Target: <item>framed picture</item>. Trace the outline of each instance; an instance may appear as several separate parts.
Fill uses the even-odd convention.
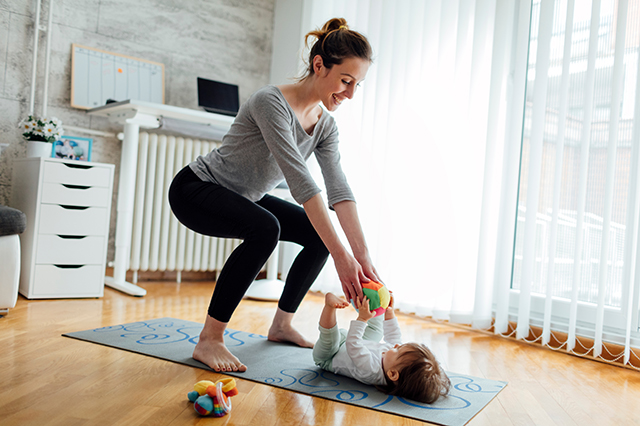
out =
[[[52,154],[53,158],[77,160],[82,161],[91,161],[92,138],[88,138],[71,136],[62,136],[61,139],[53,143]]]

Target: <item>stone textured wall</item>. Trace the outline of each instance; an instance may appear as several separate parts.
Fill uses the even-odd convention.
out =
[[[56,0],[54,5],[49,82],[48,116],[55,116],[67,125],[117,133],[123,129],[104,118],[88,116],[84,111],[70,108],[71,61],[71,43],[161,63],[165,65],[165,104],[197,109],[196,77],[201,77],[239,84],[241,102],[260,87],[268,83],[271,58],[275,0]],[[26,156],[26,142],[21,139],[18,123],[28,115],[32,68],[33,40],[36,0],[0,0],[0,146],[4,148],[0,157],[0,205],[10,201],[13,159]],[[90,136],[93,140],[92,161],[116,164],[116,170],[108,260],[113,260],[117,188],[120,156],[120,142],[115,138]],[[35,112],[38,116],[42,111],[46,38],[43,32],[40,38]],[[48,0],[43,0],[41,23],[46,26],[48,15]],[[65,133],[85,137],[89,135],[69,131]]]

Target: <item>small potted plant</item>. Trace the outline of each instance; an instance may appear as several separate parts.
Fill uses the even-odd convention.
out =
[[[27,142],[27,157],[50,157],[52,152],[52,144],[56,141],[60,139],[63,134],[62,122],[58,119],[54,117],[50,118],[40,118],[30,115],[24,120],[20,124],[23,136]]]

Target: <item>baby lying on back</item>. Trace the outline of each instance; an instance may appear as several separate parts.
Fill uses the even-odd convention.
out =
[[[401,343],[401,332],[393,309],[393,297],[383,316],[376,316],[369,308],[369,300],[366,296],[361,300],[357,298],[354,303],[358,311],[357,319],[351,321],[349,331],[337,328],[336,310],[346,308],[350,303],[329,292],[325,298],[325,303],[319,322],[320,336],[313,349],[314,362],[321,368],[334,373],[350,377],[367,384],[373,385],[386,394],[399,396],[425,403],[432,403],[449,392],[450,380],[440,366],[432,352],[422,343]]]

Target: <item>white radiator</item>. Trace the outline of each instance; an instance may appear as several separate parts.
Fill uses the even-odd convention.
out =
[[[216,142],[148,133],[140,133],[133,222],[130,263],[128,269],[134,272],[133,281],[137,282],[139,271],[177,271],[177,282],[181,282],[181,271],[219,271],[231,252],[240,244],[240,240],[211,238],[195,233],[180,224],[171,211],[168,201],[168,190],[174,176],[187,164],[202,154],[206,154],[216,147]]]

